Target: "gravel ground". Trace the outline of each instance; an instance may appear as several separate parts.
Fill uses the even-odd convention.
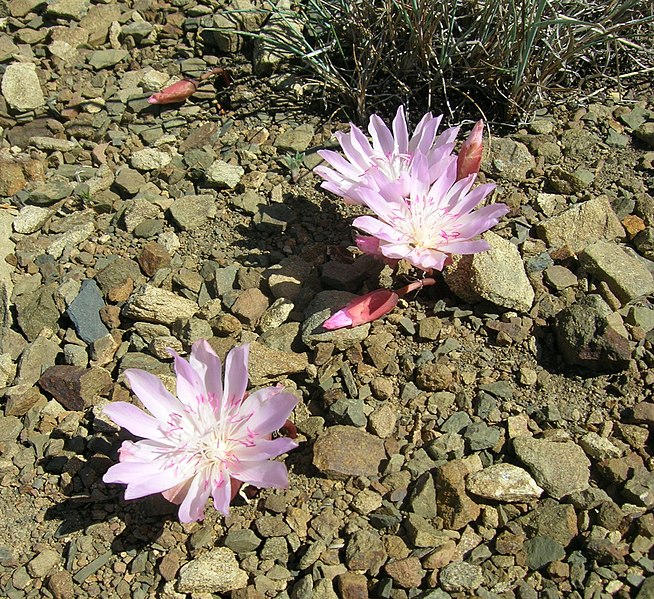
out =
[[[490,200],[508,203],[512,212],[486,236],[492,250],[455,262],[441,277],[380,321],[345,331],[323,332],[318,325],[353,294],[406,283],[416,272],[394,272],[354,249],[351,219],[360,211],[321,191],[311,169],[320,162],[315,150],[334,145],[332,133],[346,126],[305,108],[302,85],[277,65],[278,57],[243,47],[214,2],[116,2],[13,0],[0,4],[0,197],[0,388],[0,593],[9,598],[66,597],[403,598],[654,598],[654,468],[649,432],[654,422],[654,197],[654,103],[651,89],[574,99],[533,116],[528,125],[488,141],[481,177],[499,185]],[[228,519],[208,507],[205,521],[187,526],[176,521],[176,508],[159,496],[125,502],[122,488],[101,482],[126,434],[101,414],[108,401],[131,399],[121,371],[140,367],[173,382],[167,346],[185,353],[198,338],[207,338],[221,356],[238,343],[251,343],[251,388],[282,382],[302,399],[293,415],[301,446],[287,457],[291,488],[237,497]],[[150,106],[146,98],[178,76],[199,76],[215,67],[229,68],[233,82],[209,79],[182,105]],[[251,15],[236,26],[255,31],[262,24]],[[302,166],[292,177],[287,162],[298,154]]]

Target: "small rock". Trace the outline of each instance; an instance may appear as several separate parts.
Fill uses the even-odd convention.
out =
[[[91,279],[87,279],[82,284],[79,293],[68,308],[66,314],[71,320],[79,337],[87,343],[90,344],[110,333],[100,318],[100,312],[105,306],[100,290],[95,280]]]
[[[386,574],[392,578],[400,587],[409,589],[419,587],[425,574],[420,561],[417,557],[408,557],[404,559],[395,560],[386,564],[384,568]]]
[[[588,245],[599,240],[610,241],[614,239],[623,237],[625,233],[606,196],[600,196],[591,200],[573,206],[564,212],[541,223],[537,228],[539,235],[553,248],[561,248],[567,246],[571,251],[576,253],[582,250]]]
[[[138,257],[138,262],[142,270],[148,277],[152,277],[159,269],[169,267],[171,263],[171,257],[166,248],[156,242],[149,242],[144,245]]]
[[[477,469],[471,462],[459,459],[450,461],[436,469],[436,490],[438,515],[444,519],[444,527],[455,530],[459,530],[478,518],[481,512],[480,506],[467,495],[465,487],[465,478],[475,470],[481,469],[481,463]]]
[[[63,365],[56,365],[47,369],[39,379],[38,384],[43,390],[50,394],[62,405],[68,410],[79,411],[89,408],[99,401],[100,396],[106,395],[113,388],[113,380],[108,371],[100,367],[94,367],[86,369],[75,366]]]
[[[238,297],[231,307],[231,312],[243,322],[249,325],[254,325],[268,308],[268,298],[257,288],[250,288],[239,292]]]
[[[370,428],[374,434],[383,439],[390,437],[395,429],[397,418],[397,409],[386,403],[385,403],[370,414],[368,420]]]
[[[343,599],[368,599],[369,596],[367,579],[364,575],[352,572],[345,572],[347,573],[340,574],[335,578],[336,582],[336,586],[339,594],[338,596]]]
[[[249,373],[250,383],[255,386],[269,384],[273,381],[289,375],[305,371],[308,365],[308,358],[305,353],[289,352],[276,350],[257,342],[251,342],[249,349],[250,360],[249,363]]]
[[[444,567],[439,574],[439,582],[443,590],[450,592],[473,592],[483,583],[484,579],[482,569],[480,566],[464,562],[455,562]]]
[[[177,295],[173,292],[146,284],[137,289],[123,308],[123,314],[130,319],[171,325],[179,318],[191,318],[198,309],[197,303]]]
[[[9,105],[19,111],[27,111],[39,108],[45,104],[43,93],[37,73],[35,64],[28,62],[19,62],[7,66],[2,79],[1,86],[2,94]]]
[[[22,234],[31,234],[41,229],[41,228],[53,213],[50,209],[36,206],[25,206],[20,211],[13,221],[13,228],[15,232]]]
[[[579,444],[588,456],[598,461],[602,461],[606,459],[621,457],[624,453],[610,441],[606,438],[601,436],[594,432],[589,432],[579,440]]]
[[[338,425],[330,428],[320,435],[314,445],[313,452],[313,463],[320,471],[333,478],[344,479],[350,476],[362,476],[375,477],[379,475],[379,468],[386,455],[382,440],[355,427]]]
[[[209,195],[189,195],[175,200],[171,205],[169,209],[170,216],[176,225],[183,231],[193,231],[201,228],[205,226],[209,220],[215,217],[217,208],[213,196]]]
[[[275,139],[274,146],[283,151],[300,152],[304,152],[310,144],[314,136],[315,131],[313,126],[306,123],[291,129],[287,129]]]
[[[59,553],[51,549],[44,549],[34,558],[27,564],[27,569],[31,576],[35,578],[44,578],[59,564],[61,557]]]
[[[418,386],[422,389],[429,391],[444,391],[449,388],[453,381],[453,376],[451,370],[444,364],[431,362],[422,365],[418,367],[415,380]]]
[[[540,536],[527,540],[524,545],[524,549],[526,554],[526,563],[529,568],[533,570],[538,570],[553,562],[561,560],[565,557],[565,552],[563,547],[551,538],[544,536]]]
[[[362,529],[355,532],[350,538],[347,544],[345,552],[345,561],[349,570],[370,572],[371,575],[376,576],[387,558],[387,555],[382,540],[375,531]]]
[[[182,566],[180,570],[176,586],[178,591],[182,593],[224,593],[246,587],[248,580],[248,574],[240,568],[234,552],[226,547],[218,547]]]
[[[230,164],[222,160],[216,160],[209,168],[206,173],[207,180],[219,188],[232,189],[238,185],[245,172],[241,166]]]
[[[537,500],[543,491],[526,471],[516,466],[506,463],[500,463],[488,467],[478,472],[470,474],[466,480],[466,489],[471,493],[487,499],[504,502],[527,502]]]
[[[513,440],[514,450],[518,458],[528,467],[538,484],[543,487],[548,494],[557,499],[578,491],[582,491],[589,487],[589,473],[590,462],[581,448],[573,442],[555,442],[544,439],[538,439],[526,437],[518,437]]]
[[[608,284],[611,290],[624,304],[639,298],[654,293],[654,278],[644,262],[628,253],[616,244],[604,241],[599,241],[586,247],[579,257],[582,264],[587,271]]]
[[[144,148],[133,153],[130,159],[131,166],[141,171],[149,171],[160,170],[172,162],[173,156],[168,152],[153,148]]]
[[[536,162],[526,146],[522,143],[508,138],[497,138],[493,139],[492,150],[488,166],[488,170],[492,175],[501,177],[511,181],[520,182],[524,181],[528,172],[536,166]]]
[[[106,49],[104,50],[97,50],[92,52],[88,58],[88,62],[95,70],[99,70],[115,66],[129,56],[129,51],[122,49]]]
[[[48,580],[47,586],[55,599],[69,599],[75,595],[75,590],[72,576],[67,570],[62,570],[52,574]]]

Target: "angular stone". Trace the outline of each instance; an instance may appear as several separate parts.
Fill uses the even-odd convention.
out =
[[[420,561],[417,557],[412,556],[402,559],[395,560],[386,564],[384,568],[387,575],[391,577],[398,586],[409,589],[419,587],[425,574]]]
[[[171,263],[171,257],[165,247],[156,242],[148,242],[143,247],[138,257],[138,261],[143,271],[148,277],[152,277],[159,269],[169,267]]]
[[[466,526],[469,522],[474,521],[479,517],[481,510],[478,504],[467,495],[465,487],[465,478],[478,468],[473,467],[469,461],[459,459],[450,461],[436,469],[436,486],[437,508],[438,515],[442,517],[446,528],[458,530]]]
[[[347,544],[345,552],[345,562],[350,570],[368,572],[375,577],[388,557],[382,541],[377,532],[370,530],[362,529],[355,532],[350,538]]]
[[[22,295],[17,298],[15,303],[17,312],[17,318],[19,326],[29,341],[34,341],[45,328],[53,332],[58,330],[58,321],[60,315],[54,300],[54,286],[49,285],[41,287],[33,293],[27,293]]]
[[[218,547],[186,564],[181,567],[177,583],[177,590],[182,593],[225,593],[246,587],[248,580],[248,573],[241,569],[233,551],[226,547]]]
[[[239,292],[237,299],[231,307],[231,312],[243,322],[250,325],[254,325],[268,308],[268,298],[257,288],[250,288]]]
[[[209,219],[215,217],[217,209],[215,200],[212,195],[205,194],[203,195],[191,195],[182,197],[174,201],[169,208],[169,214],[175,224],[183,231],[192,231],[205,227]]]
[[[86,279],[82,284],[79,293],[68,308],[66,314],[71,320],[79,337],[85,342],[90,344],[101,338],[106,336],[109,332],[107,328],[100,318],[100,312],[105,306],[100,290],[95,280],[91,279]]]
[[[597,295],[589,295],[559,313],[555,322],[555,331],[559,347],[564,359],[570,364],[575,364],[599,370],[621,370],[627,368],[633,351],[630,341],[611,325],[614,314],[606,303]]]
[[[557,499],[578,491],[582,491],[589,487],[590,462],[581,447],[572,442],[556,442],[543,439],[524,437],[519,437],[513,440],[513,446],[518,459],[528,467],[538,484],[543,487],[548,494]]]
[[[530,475],[523,469],[508,463],[500,463],[488,467],[478,472],[470,474],[465,481],[468,492],[486,499],[503,502],[527,502],[537,500],[543,492]]]
[[[300,152],[304,152],[309,146],[314,136],[315,131],[313,126],[305,123],[297,127],[287,129],[275,139],[274,146],[283,151]]]
[[[36,206],[25,206],[20,211],[13,221],[13,228],[15,232],[23,234],[31,234],[41,229],[41,228],[50,217],[52,214],[52,210]]]
[[[44,549],[27,564],[27,569],[31,576],[35,578],[44,578],[59,564],[61,557],[59,553],[51,549]]]
[[[335,579],[339,597],[343,599],[368,599],[369,596],[367,583],[367,579],[364,575],[353,572],[347,572],[342,574],[337,575]]]
[[[9,105],[13,108],[20,111],[27,111],[39,108],[45,104],[44,96],[36,70],[36,65],[30,62],[17,62],[6,67],[1,84],[1,88],[2,94]]]
[[[107,394],[113,386],[113,379],[107,370],[99,367],[94,367],[87,369],[75,366],[63,365],[56,365],[47,369],[38,381],[39,386],[53,397],[68,410],[79,411],[89,408],[99,401],[100,397]]]
[[[535,160],[525,145],[509,138],[494,138],[493,140],[490,158],[488,165],[488,169],[491,174],[516,182],[522,182],[526,177],[528,172],[536,166]]]
[[[581,251],[588,245],[600,240],[610,241],[616,238],[623,237],[625,233],[606,196],[600,196],[586,202],[575,205],[557,216],[553,217],[538,225],[537,229],[540,236],[553,248],[561,248],[567,246],[571,251],[576,253]]]
[[[526,555],[526,563],[529,568],[533,570],[538,570],[555,561],[562,560],[565,556],[565,552],[562,546],[551,538],[544,536],[538,536],[525,542],[524,547]]]
[[[120,49],[107,49],[103,50],[97,50],[91,53],[88,59],[88,62],[95,70],[99,70],[114,66],[123,61],[129,54],[128,50]]]
[[[43,336],[39,336],[25,348],[21,354],[18,366],[18,374],[16,383],[22,385],[35,385],[44,371],[51,366],[54,366],[57,358],[61,351],[60,345],[54,340]]]
[[[604,241],[599,241],[586,247],[579,257],[582,265],[592,274],[599,279],[606,282],[611,290],[624,304],[631,301],[654,293],[654,278],[645,263],[636,257],[631,255],[616,244]]]
[[[482,568],[478,565],[465,562],[455,562],[444,567],[439,574],[439,582],[443,590],[450,592],[466,592],[470,593],[476,590],[483,583],[484,579]]]
[[[141,171],[147,171],[160,170],[172,162],[173,156],[168,152],[153,148],[144,148],[133,153],[130,159],[131,166]]]
[[[354,427],[338,425],[330,428],[320,435],[314,445],[313,452],[313,464],[323,473],[333,478],[344,479],[353,476],[360,476],[375,477],[379,475],[379,469],[382,461],[387,457],[382,440]]]
[[[515,245],[489,231],[482,236],[490,245],[490,250],[473,255],[460,257],[444,270],[445,281],[453,292],[466,301],[474,302],[484,299],[505,308],[526,312],[530,311],[534,298],[534,292],[527,276],[519,251]]]
[[[250,357],[249,364],[249,376],[251,385],[257,386],[269,384],[273,381],[292,374],[302,372],[308,367],[308,358],[305,353],[289,352],[277,350],[273,349],[255,341],[250,343],[249,353]]]
[[[261,539],[252,530],[245,529],[229,531],[224,541],[224,545],[238,554],[251,552],[256,550],[261,543]]]
[[[230,164],[222,160],[216,160],[209,168],[206,173],[207,180],[219,188],[232,189],[238,185],[245,172],[241,166]]]
[[[196,303],[167,290],[146,284],[138,288],[130,298],[123,308],[123,313],[126,317],[136,320],[171,325],[178,319],[191,318],[199,308]]]
[[[69,599],[75,595],[75,585],[71,574],[65,570],[61,570],[53,573],[48,579],[47,586],[55,599]]]

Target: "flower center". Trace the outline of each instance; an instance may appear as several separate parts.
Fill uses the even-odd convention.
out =
[[[410,243],[419,249],[433,249],[457,237],[458,233],[454,229],[454,217],[444,209],[436,207],[434,201],[425,196],[419,196],[405,200],[402,217],[395,223],[402,233],[410,239]]]

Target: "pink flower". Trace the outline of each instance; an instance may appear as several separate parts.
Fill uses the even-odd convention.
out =
[[[399,295],[390,289],[378,289],[363,296],[356,297],[343,308],[335,313],[327,320],[323,324],[323,328],[327,330],[333,330],[348,327],[353,327],[373,321],[383,316],[391,311],[396,305],[399,299]]]
[[[409,193],[406,198],[395,186],[388,186],[380,190],[360,186],[353,190],[356,199],[374,212],[377,216],[362,216],[355,219],[353,225],[369,235],[357,238],[357,245],[363,251],[391,260],[405,259],[414,266],[426,272],[442,270],[451,254],[471,254],[490,249],[486,241],[474,238],[495,225],[509,210],[505,204],[494,204],[472,211],[495,187],[491,183],[472,188],[476,175],[472,174],[457,181],[457,161],[450,161],[445,172],[432,183],[427,159],[418,155],[414,161]]]
[[[349,134],[338,132],[336,136],[346,157],[329,149],[317,152],[332,168],[321,165],[313,170],[326,180],[321,184],[324,189],[344,198],[346,203],[355,204],[362,203],[351,191],[362,185],[378,190],[390,184],[396,186],[400,195],[407,195],[413,173],[414,158],[418,155],[425,156],[431,181],[435,181],[455,158],[452,153],[458,128],[450,128],[437,137],[436,132],[443,116],[433,117],[430,112],[423,116],[410,139],[403,106],[399,106],[392,124],[392,132],[376,114],[370,117],[368,130],[372,139],[372,145],[360,129],[352,124]]]
[[[483,133],[484,125],[483,120],[479,120],[475,125],[469,136],[462,144],[457,160],[457,180],[463,179],[469,175],[478,173],[480,168],[483,151]]]
[[[246,395],[248,346],[237,347],[228,354],[225,366],[225,381],[223,386],[220,360],[206,341],[200,340],[193,345],[189,362],[170,350],[174,357],[177,377],[177,397],[170,393],[158,378],[142,370],[130,369],[124,371],[133,391],[151,414],[129,403],[115,401],[103,410],[115,423],[144,439],[136,442],[125,441],[119,450],[120,462],[109,469],[103,478],[103,482],[126,484],[125,499],[133,499],[161,492],[167,500],[180,504],[179,519],[183,522],[202,520],[207,499],[211,494],[216,510],[228,515],[230,501],[241,483],[262,487],[287,488],[288,476],[284,463],[270,460],[297,447],[296,443],[285,437],[271,439],[271,433],[285,426],[287,418],[297,403],[297,398],[279,387],[268,387]]]
[[[148,99],[148,103],[153,104],[164,104],[179,103],[183,102],[197,90],[198,82],[190,79],[183,79],[167,87],[161,91],[152,95]]]

